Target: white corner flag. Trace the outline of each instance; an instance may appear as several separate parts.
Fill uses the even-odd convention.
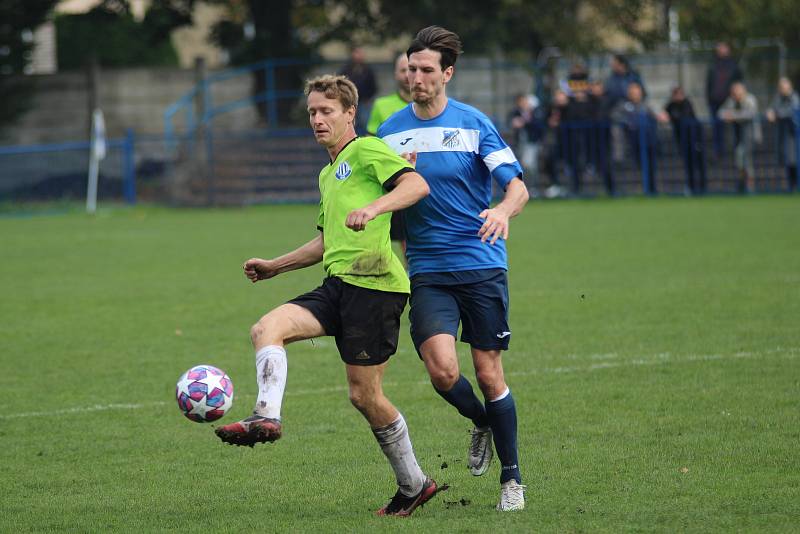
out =
[[[92,125],[89,168],[87,191],[86,207],[87,213],[95,213],[96,209],[99,166],[99,162],[106,157],[106,141],[104,117],[101,109],[94,109],[92,117]]]

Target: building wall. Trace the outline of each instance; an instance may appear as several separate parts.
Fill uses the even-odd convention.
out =
[[[109,137],[121,137],[129,127],[138,133],[162,133],[164,129],[164,110],[194,87],[195,75],[192,69],[118,69],[98,72],[98,85],[97,104],[104,113]],[[30,109],[11,127],[2,132],[2,144],[33,144],[87,139],[90,116],[89,105],[90,96],[88,74],[79,72],[30,76],[35,86]],[[213,96],[218,104],[249,96],[251,89],[251,79],[247,76],[224,83],[215,89]],[[256,123],[255,112],[246,108],[219,117],[215,124],[228,128],[252,128]],[[185,118],[179,115],[175,121],[176,128],[181,129],[185,124]]]

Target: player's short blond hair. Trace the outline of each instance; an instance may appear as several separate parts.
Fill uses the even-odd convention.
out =
[[[345,75],[331,75],[329,74],[316,77],[306,81],[304,93],[307,97],[311,92],[320,92],[324,94],[326,98],[338,100],[342,105],[345,111],[352,107],[358,108],[358,92],[356,86]]]

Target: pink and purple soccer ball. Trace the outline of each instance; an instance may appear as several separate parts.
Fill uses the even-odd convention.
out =
[[[232,406],[234,393],[233,384],[230,378],[221,370],[213,366],[204,364],[192,367],[181,376],[176,385],[176,399],[181,412],[190,420],[201,423],[214,421],[222,417]]]

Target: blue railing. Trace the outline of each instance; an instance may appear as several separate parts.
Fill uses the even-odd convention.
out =
[[[51,197],[50,191],[63,191],[67,188],[75,197],[85,196],[85,185],[87,179],[91,141],[75,141],[53,144],[45,144],[14,146],[0,146],[0,200],[47,199]],[[127,130],[125,137],[107,140],[107,154],[100,167],[102,184],[113,183],[114,195],[129,204],[135,204],[137,199],[136,176],[136,152],[137,138],[133,130]],[[55,180],[62,183],[50,183]]]
[[[199,126],[209,125],[216,116],[256,104],[266,103],[266,124],[269,129],[276,129],[279,125],[279,101],[283,99],[297,99],[303,96],[302,90],[278,90],[276,69],[291,67],[312,67],[320,63],[307,60],[285,58],[287,59],[271,59],[244,66],[215,73],[198,82],[196,86],[167,108],[164,113],[164,125],[165,141],[171,150],[177,146],[178,141],[188,139],[193,135]],[[213,96],[214,87],[226,81],[252,75],[263,71],[264,90],[250,95],[223,103],[215,103]],[[185,116],[185,129],[179,135],[175,126],[175,118],[181,114]],[[197,118],[195,109],[198,105],[198,98],[202,104],[202,115]]]

